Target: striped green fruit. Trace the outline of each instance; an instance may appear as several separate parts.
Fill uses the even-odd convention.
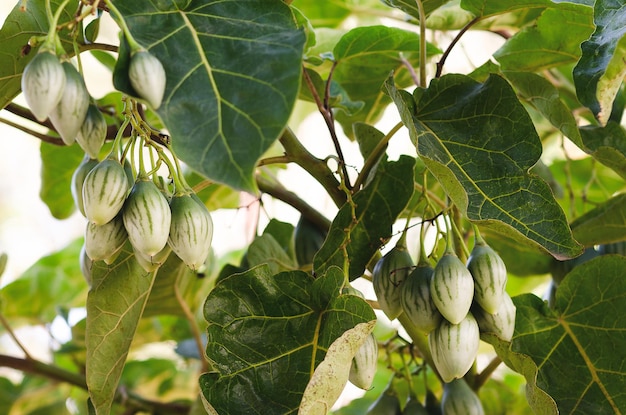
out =
[[[152,256],[148,256],[142,253],[133,247],[134,256],[136,260],[143,269],[147,272],[153,272],[157,270],[168,258],[172,250],[167,244],[161,251],[156,254]]]
[[[21,88],[28,106],[38,121],[44,121],[60,101],[62,96],[66,81],[64,68],[54,52],[47,50],[41,50],[24,69],[21,80]]]
[[[79,263],[81,272],[87,284],[91,289],[92,281],[92,268],[93,262],[88,256],[86,252],[85,245],[83,244],[80,254],[79,259]]]
[[[442,257],[436,265],[434,271],[430,286],[431,295],[434,303],[439,311],[445,319],[454,324],[460,323],[466,316],[470,309],[474,294],[474,281],[469,271],[458,257],[452,252],[448,251]]]
[[[193,270],[199,269],[206,261],[210,252],[213,230],[213,225],[210,213],[204,204],[198,199],[190,194],[175,195],[170,200],[171,220],[168,243],[174,252],[187,266]]]
[[[172,216],[167,200],[155,184],[146,177],[139,177],[132,188],[124,204],[122,213],[123,221],[133,248],[148,257],[152,257],[161,251],[167,245]]]
[[[507,271],[504,262],[498,254],[488,245],[483,240],[479,239],[473,248],[467,263],[467,267],[471,274],[474,280],[474,297],[476,301],[483,309],[492,314],[497,312],[503,299],[507,280]]]
[[[396,318],[402,313],[401,296],[402,291],[401,286],[410,272],[414,264],[410,255],[405,247],[397,245],[376,262],[372,275],[372,283],[380,308],[391,321]]]
[[[475,307],[473,311],[481,332],[489,333],[493,333],[500,338],[506,341],[511,341],[514,332],[516,313],[516,308],[512,300],[509,295],[505,293],[499,308],[495,314],[488,313],[480,307]]]
[[[96,225],[90,221],[87,225],[85,232],[85,247],[87,255],[94,261],[98,261],[103,260],[108,263],[112,263],[116,253],[120,251],[128,237],[121,215],[118,214],[114,219],[103,225]]]
[[[355,386],[364,390],[368,390],[371,388],[376,372],[378,360],[378,344],[374,335],[370,334],[366,339],[353,358],[349,374],[349,381]]]
[[[139,97],[145,100],[154,110],[158,109],[161,104],[165,90],[166,80],[166,75],[163,66],[159,60],[148,51],[144,50],[133,53],[131,57],[128,76],[132,87],[138,93]]]
[[[477,355],[480,339],[480,335],[478,323],[472,314],[468,313],[464,319],[458,324],[453,324],[446,320],[442,320],[440,326],[430,333],[428,339],[434,363],[444,382],[449,382],[455,379],[463,377],[468,371],[472,365]]]
[[[107,123],[105,118],[96,105],[90,104],[83,122],[77,135],[76,140],[81,148],[92,158],[97,158],[104,143],[107,135]]]
[[[87,175],[98,163],[98,160],[92,158],[86,154],[72,176],[71,183],[71,192],[75,205],[82,215],[85,216],[82,191],[84,182]]]
[[[402,413],[404,415],[427,415],[429,414],[427,410],[423,404],[418,400],[415,395],[409,397],[405,406]]]
[[[82,189],[83,201],[85,215],[87,219],[97,225],[103,225],[109,222],[119,213],[123,206],[129,189],[128,180],[124,169],[118,160],[112,157],[109,157],[99,163],[89,172],[85,178]]]
[[[402,309],[415,327],[426,334],[438,327],[443,317],[433,301],[430,290],[430,285],[434,270],[428,263],[422,262],[409,274],[402,287],[401,300]]]
[[[50,120],[66,145],[70,145],[74,143],[86,116],[89,105],[89,95],[82,76],[70,62],[62,62],[66,81],[62,96],[58,103],[49,114]]]
[[[458,379],[444,385],[444,390],[441,403],[443,415],[484,415],[485,413],[481,401],[474,391],[468,386],[464,379]]]

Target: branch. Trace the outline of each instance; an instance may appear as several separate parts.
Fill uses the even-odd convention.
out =
[[[323,186],[337,207],[341,207],[346,201],[346,194],[340,190],[339,183],[333,173],[324,161],[314,156],[302,145],[293,132],[288,127],[282,134],[279,140],[283,147],[289,159],[297,164],[305,170]]]
[[[260,190],[264,193],[266,193],[284,202],[298,210],[301,214],[314,223],[321,229],[329,229],[330,225],[330,221],[315,209],[309,205],[295,194],[284,187],[279,183],[271,181],[257,173],[256,178],[257,184]]]
[[[483,371],[475,376],[474,383],[472,389],[478,391],[491,376],[492,374],[502,362],[499,356],[495,356],[490,362],[483,370]]]

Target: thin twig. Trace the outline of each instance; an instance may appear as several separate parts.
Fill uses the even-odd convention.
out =
[[[493,372],[497,369],[502,362],[501,358],[499,356],[495,356],[489,363],[482,371],[482,372],[476,375],[474,380],[473,389],[476,390],[480,389],[484,384],[491,376]]]
[[[19,130],[35,137],[39,139],[44,142],[55,145],[60,146],[64,146],[65,144],[61,138],[55,137],[37,132],[21,125],[13,122],[4,118],[0,118],[0,123],[3,123]]]
[[[21,350],[24,354],[27,360],[34,360],[26,348],[17,337],[15,333],[8,322],[5,318],[3,314],[0,313],[0,322],[7,332],[12,339]]]
[[[426,59],[427,55],[426,51],[427,47],[426,42],[426,17],[424,8],[422,0],[416,0],[417,5],[419,13],[420,42],[420,48],[419,52],[420,60],[420,76],[418,85],[422,86],[426,86]]]
[[[385,151],[388,143],[395,133],[401,129],[404,125],[401,121],[395,125],[385,137],[380,141],[378,143],[370,155],[365,161],[363,167],[356,180],[354,184],[354,188],[358,191],[361,186],[365,181],[369,175],[372,169],[380,159],[380,158]]]
[[[439,78],[441,76],[445,62],[451,51],[456,44],[461,38],[466,31],[472,26],[480,20],[480,16],[477,16],[465,26],[461,29],[447,48],[443,54],[441,60],[436,64],[437,69],[436,71],[435,78]]]
[[[209,368],[208,362],[204,351],[204,347],[200,331],[196,322],[194,316],[180,291],[179,284],[180,277],[185,274],[180,273],[174,285],[174,291],[176,299],[190,325],[191,331],[199,353],[201,364],[201,369],[203,373],[208,372]]]

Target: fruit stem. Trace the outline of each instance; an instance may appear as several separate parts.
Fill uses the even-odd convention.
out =
[[[49,25],[49,29],[45,39],[39,51],[48,51],[57,54],[57,52],[63,53],[64,51],[57,34],[57,26],[62,12],[69,3],[70,0],[64,0],[53,15],[50,0],[46,0],[46,12]]]
[[[114,153],[116,156],[122,153],[122,149],[121,144],[125,129],[129,125],[130,121],[128,117],[124,119],[124,120],[117,133],[112,146],[111,150],[106,158],[107,158],[113,157]]]
[[[472,223],[472,226],[475,238],[475,246],[482,246],[487,245],[478,228],[475,224]]]
[[[104,2],[107,6],[112,16],[116,21],[122,30],[130,48],[130,54],[131,56],[140,51],[145,50],[133,37],[121,13],[113,4],[111,0],[104,0]]]

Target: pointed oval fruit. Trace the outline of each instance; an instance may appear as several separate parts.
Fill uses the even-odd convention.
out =
[[[119,213],[123,206],[129,189],[127,176],[120,162],[113,158],[107,158],[96,165],[87,175],[83,184],[82,191],[84,208],[87,219],[97,225],[103,225],[109,222]]]
[[[467,263],[467,267],[471,274],[474,280],[474,297],[480,306],[489,313],[495,313],[499,308],[505,293],[505,289],[507,280],[507,271],[504,262],[501,258],[490,246],[483,242],[477,242],[473,248]]]
[[[92,158],[97,158],[105,141],[107,133],[107,123],[105,118],[96,105],[90,104],[89,106],[83,122],[76,137],[76,140],[81,148]]]
[[[87,225],[85,232],[85,247],[87,255],[94,261],[107,260],[113,258],[115,254],[119,252],[128,238],[128,236],[122,220],[121,215],[118,214],[114,219],[103,225],[96,225],[90,221]]]
[[[368,390],[371,388],[377,367],[378,359],[378,345],[375,336],[370,333],[353,358],[349,374],[349,381],[354,385],[364,390]]]
[[[402,291],[401,286],[414,265],[411,257],[405,247],[399,246],[395,246],[380,259],[377,262],[373,270],[372,277],[372,283],[380,308],[391,321],[396,318],[402,313],[401,296]]]
[[[32,112],[38,121],[44,121],[60,101],[62,96],[66,81],[64,68],[56,55],[53,52],[41,50],[25,68],[21,80],[21,88],[27,103]]]
[[[173,251],[191,269],[196,270],[205,263],[210,252],[213,230],[213,225],[210,213],[204,204],[198,199],[189,194],[185,195],[174,195],[170,201],[171,217],[171,222],[168,242]]]
[[[157,270],[168,258],[172,250],[167,244],[161,251],[156,254],[152,256],[148,256],[142,253],[133,246],[133,252],[136,260],[143,269],[147,272],[153,272]]]
[[[63,62],[62,66],[64,70],[66,82],[61,98],[57,105],[53,108],[49,115],[50,120],[66,145],[70,145],[74,143],[81,127],[85,119],[89,105],[89,94],[87,90],[82,76],[70,62]]]
[[[445,319],[454,324],[460,323],[465,317],[469,311],[471,306],[474,294],[474,282],[472,276],[469,271],[462,262],[455,254],[449,252],[444,254],[435,267],[430,288],[432,298],[439,311]]]
[[[516,308],[510,296],[506,293],[505,293],[499,308],[495,314],[488,313],[480,307],[476,307],[476,310],[473,312],[477,321],[481,332],[488,332],[493,333],[500,338],[506,341],[511,341],[515,328]]]
[[[155,184],[147,178],[139,178],[135,183],[124,204],[122,216],[131,243],[135,249],[148,257],[154,256],[162,250],[167,243],[171,224],[171,211],[166,199]]]
[[[474,391],[468,386],[464,379],[458,379],[444,385],[444,390],[441,404],[443,414],[450,415],[484,415],[485,413],[481,401]]]
[[[133,54],[130,62],[128,75],[132,86],[139,95],[139,97],[145,100],[154,110],[158,109],[161,104],[165,90],[166,80],[166,76],[164,68],[159,59],[147,51],[143,50]]]
[[[432,299],[430,289],[430,285],[434,270],[428,263],[421,263],[409,274],[402,287],[401,303],[404,312],[417,329],[427,334],[439,326],[442,316]]]
[[[86,154],[82,161],[72,175],[71,184],[71,192],[75,205],[83,216],[85,216],[82,191],[84,182],[87,175],[98,163],[98,160],[91,158]]]
[[[429,344],[435,365],[442,378],[445,382],[449,382],[454,379],[463,377],[468,371],[472,365],[477,355],[480,339],[479,327],[476,320],[472,314],[468,313],[464,319],[458,324],[453,324],[446,320],[442,320],[440,326],[429,334]]]

